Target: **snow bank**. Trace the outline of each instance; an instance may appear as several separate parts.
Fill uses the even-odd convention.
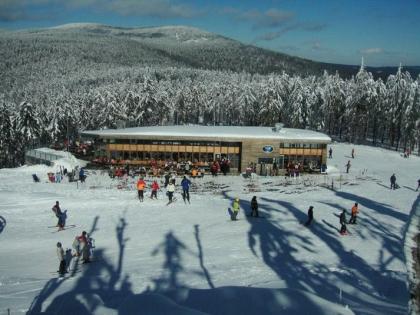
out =
[[[408,284],[411,296],[412,296],[409,303],[409,314],[416,315],[414,314],[419,314],[419,306],[413,296],[419,293],[420,280],[419,282],[416,266],[420,262],[416,262],[415,258],[413,256],[417,254],[419,250],[418,244],[416,240],[419,233],[420,221],[420,195],[413,205],[411,213],[410,218],[405,235],[404,244],[404,250],[408,273],[409,284]]]

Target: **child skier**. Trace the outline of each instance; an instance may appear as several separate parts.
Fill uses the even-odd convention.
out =
[[[259,217],[258,208],[258,203],[256,197],[257,196],[253,196],[253,197],[251,201],[251,217],[256,216],[254,217]]]
[[[73,255],[71,256],[74,256],[79,257],[80,255],[80,245],[79,238],[80,237],[76,236],[72,244],[73,251]]]
[[[167,187],[167,193],[169,201],[168,204],[173,202],[173,196],[175,189],[175,185],[173,180],[171,180]]]
[[[64,251],[60,242],[58,242],[57,245],[57,255],[60,263],[58,272],[61,277],[67,272],[66,269],[66,263],[65,258]]]
[[[159,191],[160,187],[157,182],[158,181],[154,180],[151,186],[152,191],[151,192],[151,197],[150,197],[152,200],[154,196],[157,200],[157,191],[158,189]]]
[[[186,203],[186,199],[190,204],[190,201],[189,188],[191,184],[191,181],[184,176],[181,182],[182,190],[183,188],[183,193],[182,198],[183,196],[184,203]]]

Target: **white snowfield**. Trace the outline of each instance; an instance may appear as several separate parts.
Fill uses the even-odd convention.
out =
[[[35,166],[0,170],[0,314],[38,314],[316,314],[375,314],[379,315],[406,314],[409,310],[408,270],[404,252],[404,237],[413,207],[418,197],[416,190],[420,161],[416,155],[406,159],[395,152],[370,147],[333,144],[333,157],[328,164],[343,173],[347,161],[351,160],[350,174],[318,175],[286,180],[282,177],[256,177],[248,180],[238,176],[196,179],[191,190],[191,204],[183,203],[177,178],[176,202],[167,206],[164,190],[158,192],[158,200],[149,200],[150,190],[146,190],[144,203],[140,203],[134,188],[134,179],[130,179],[127,186],[99,172],[89,173],[85,184],[63,182],[58,184],[46,183],[48,166]],[[65,248],[71,248],[74,237],[84,230],[95,240],[94,262],[83,265],[72,260],[72,269],[64,279],[57,279],[58,261],[55,244],[60,241]],[[360,212],[357,225],[348,225],[349,236],[339,235],[339,214],[343,208],[349,212],[355,202],[359,202]],[[67,230],[56,232],[56,219],[51,210],[56,200],[68,211]],[[238,221],[232,223],[227,213],[234,197],[239,197],[241,208]],[[261,218],[252,218],[245,215],[250,213],[250,201],[253,195],[257,196]],[[314,205],[315,222],[308,228],[303,226],[309,205]],[[389,190],[389,179],[394,172],[400,189]],[[41,179],[41,183],[33,183],[31,176],[35,172]],[[356,155],[354,160],[349,157],[353,146]],[[417,229],[409,229],[413,235]]]

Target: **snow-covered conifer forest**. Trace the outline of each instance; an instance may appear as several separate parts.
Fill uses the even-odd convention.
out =
[[[385,78],[378,77],[362,66],[354,75],[341,75],[329,66],[243,44],[217,35],[186,27],[169,27],[137,29],[114,28],[92,24],[85,24],[30,31],[0,32],[0,166],[15,166],[23,162],[24,152],[29,147],[63,141],[67,136],[76,137],[79,131],[89,129],[114,128],[121,125],[138,126],[177,124],[236,125],[270,126],[282,121],[286,127],[318,130],[347,141],[358,143],[368,142],[398,149],[405,148],[418,149],[420,140],[420,76],[414,77],[402,67]]]

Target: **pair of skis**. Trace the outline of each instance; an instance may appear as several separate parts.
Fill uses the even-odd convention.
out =
[[[59,229],[56,231],[51,232],[51,233],[55,233],[69,229],[74,228],[77,226],[73,224],[74,225],[68,225],[61,229],[58,227]],[[55,228],[58,226],[48,226],[48,228]]]

